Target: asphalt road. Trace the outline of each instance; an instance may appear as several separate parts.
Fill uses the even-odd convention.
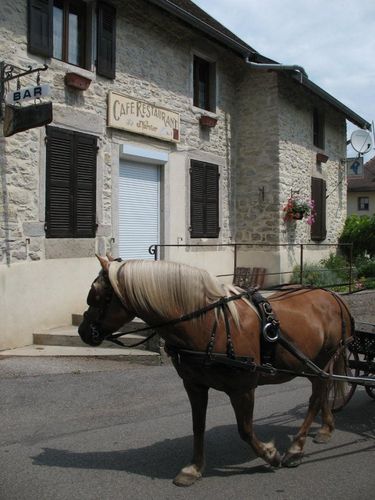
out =
[[[232,410],[225,395],[212,391],[208,410],[207,433],[207,466],[204,478],[189,488],[178,488],[172,484],[172,479],[189,460],[191,453],[191,432],[190,407],[180,379],[169,364],[160,367],[129,365],[121,362],[79,359],[75,360],[19,359],[10,358],[0,361],[0,500],[79,500],[212,499],[343,500],[370,500],[375,494],[375,404],[360,387],[351,402],[336,418],[337,429],[331,442],[326,445],[315,444],[309,438],[303,463],[299,468],[271,470],[239,439]],[[274,438],[279,449],[284,450],[303,417],[309,393],[309,382],[301,379],[283,385],[258,388],[255,419],[257,433],[264,441]]]

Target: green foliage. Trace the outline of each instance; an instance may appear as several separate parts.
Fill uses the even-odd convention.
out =
[[[346,219],[345,225],[341,236],[338,243],[353,243],[353,256],[356,257],[364,255],[368,255],[371,257],[375,257],[375,215],[370,216],[364,215],[365,216],[352,215]],[[342,250],[349,256],[349,249],[343,246]]]
[[[305,263],[303,267],[303,277],[302,275],[303,284],[316,286],[321,287],[326,287],[332,285],[337,285],[341,283],[347,282],[344,278],[344,281],[334,269],[330,269],[326,267],[320,263],[316,264],[312,263]],[[291,281],[293,283],[300,283],[300,266],[296,266],[293,270]]]
[[[358,271],[358,275],[362,277],[371,277],[375,279],[375,258],[369,258],[362,256],[361,256],[356,259],[355,263]]]

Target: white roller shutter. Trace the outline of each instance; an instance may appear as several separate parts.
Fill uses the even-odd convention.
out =
[[[131,259],[135,258],[146,259],[153,259],[153,256],[149,254],[148,249],[150,245],[159,243],[160,237],[160,169],[158,166],[126,161],[120,161],[120,167],[119,190],[119,256],[124,259]]]

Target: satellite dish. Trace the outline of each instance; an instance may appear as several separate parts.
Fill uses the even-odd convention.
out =
[[[372,138],[370,132],[366,130],[355,130],[351,135],[350,143],[354,150],[361,154],[365,154],[369,152],[372,146]]]

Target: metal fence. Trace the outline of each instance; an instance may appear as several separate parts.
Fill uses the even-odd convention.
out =
[[[350,294],[355,290],[355,269],[353,263],[353,244],[320,244],[314,243],[292,244],[250,243],[237,243],[215,244],[203,243],[201,244],[164,244],[150,245],[149,252],[157,261],[161,258],[165,258],[166,253],[174,249],[189,251],[203,249],[222,250],[226,248],[231,249],[233,254],[232,263],[232,268],[229,273],[221,274],[216,274],[217,277],[229,278],[234,277],[239,266],[244,266],[244,257],[246,249],[255,249],[260,253],[264,248],[264,257],[267,261],[271,249],[285,249],[285,255],[293,253],[295,257],[295,263],[292,269],[284,268],[280,270],[273,272],[266,270],[265,277],[275,285],[288,283],[311,284],[314,274],[308,270],[315,265],[315,273],[324,276],[325,273],[333,275],[337,275],[346,276],[343,280],[331,283],[322,278],[319,280],[324,282],[324,287],[331,288],[346,287]],[[324,249],[326,254],[331,249],[333,254],[345,254],[347,266],[327,269],[316,260],[313,264],[307,260],[312,256],[311,251],[318,251]],[[251,266],[250,256],[247,265]],[[240,255],[242,255],[242,262],[240,262]]]

